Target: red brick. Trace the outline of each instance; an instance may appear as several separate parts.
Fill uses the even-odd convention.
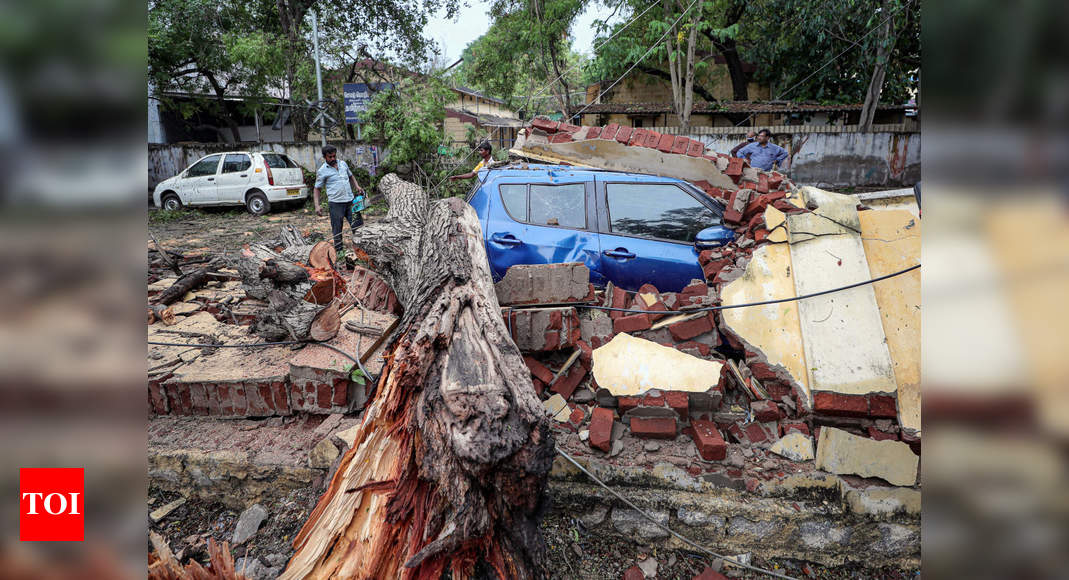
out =
[[[893,433],[887,433],[879,430],[874,426],[869,426],[868,431],[869,437],[875,440],[897,440],[898,436]]]
[[[686,151],[686,155],[692,157],[701,157],[704,151],[704,145],[699,141],[691,140],[688,146]]]
[[[565,122],[561,122],[558,128],[558,130],[563,132],[574,133],[578,132],[581,128],[580,126],[570,124]]]
[[[613,308],[627,308],[629,295],[625,290],[614,286],[613,289],[610,306]],[[610,318],[616,319],[626,315],[626,313],[621,311],[610,311]]]
[[[624,144],[628,144],[633,131],[632,127],[620,127],[616,135],[616,141]]]
[[[621,396],[617,398],[618,411],[619,411],[621,415],[625,414],[629,411],[638,407],[641,403],[642,399],[641,397],[625,396]]]
[[[673,141],[671,151],[672,154],[685,155],[691,140],[684,136],[677,136]]]
[[[245,393],[245,386],[241,384],[236,384],[232,387],[231,396],[231,400],[234,410],[233,415],[242,416],[248,414],[248,406],[247,397]]]
[[[523,356],[524,360],[532,375],[546,384],[550,383],[553,379],[554,373],[539,361],[529,356]]]
[[[602,139],[611,140],[615,139],[616,135],[620,128],[618,124],[612,123],[606,125],[602,131],[600,136]]]
[[[565,400],[569,399],[576,389],[587,373],[586,367],[581,364],[573,364],[567,373],[558,378],[557,381],[550,386],[550,390],[555,393],[559,393]]]
[[[630,145],[635,146],[643,146],[646,140],[649,133],[648,129],[636,128],[631,136]]]
[[[160,384],[158,380],[148,382],[149,399],[154,413],[159,415],[166,414],[168,410],[166,395],[165,389]]]
[[[760,422],[772,422],[777,421],[783,417],[783,415],[777,404],[773,401],[768,400],[752,401],[750,406],[756,420]]]
[[[646,145],[651,148],[655,148],[664,153],[673,153],[673,147],[676,137],[665,134],[659,134],[658,140],[654,145]]]
[[[847,395],[825,392],[816,392],[814,396],[814,412],[827,415],[838,416],[849,416],[864,417],[868,416],[868,401],[865,396],[857,395]]]
[[[744,430],[750,442],[754,443],[758,443],[769,439],[769,434],[759,423],[752,422],[744,426]]]
[[[576,340],[576,346],[581,350],[580,357],[581,361],[588,366],[592,366],[592,358],[593,350],[590,345],[585,342],[581,340]]]
[[[687,420],[689,415],[689,396],[686,392],[676,391],[669,391],[665,393],[664,397],[669,407],[676,411],[682,420]]]
[[[869,395],[869,412],[870,416],[884,418],[897,418],[896,398],[885,395]]]
[[[693,341],[688,341],[686,342],[682,342],[675,345],[676,350],[682,351],[692,349],[697,351],[701,357],[709,356],[711,352],[710,346],[706,344]]]
[[[744,159],[733,157],[729,161],[728,166],[724,173],[730,177],[737,177],[741,176],[744,164]]]
[[[764,228],[759,228],[754,230],[753,234],[753,238],[756,243],[760,243],[764,241],[769,237],[770,231]]]
[[[645,576],[641,569],[637,565],[633,565],[633,566],[627,569],[622,576],[622,580],[644,580]]]
[[[532,378],[532,384],[533,388],[537,395],[541,397],[544,391],[546,384],[542,381],[537,378]]]
[[[611,438],[614,419],[614,414],[612,410],[600,407],[594,409],[589,426],[589,442],[592,447],[599,449],[607,453],[611,450]]]
[[[640,401],[639,406],[644,407],[665,407],[665,398],[663,393],[659,391],[644,395]]]
[[[168,404],[171,414],[180,415],[188,415],[191,402],[187,384],[183,383],[172,383],[166,387],[168,399]]]
[[[564,143],[572,141],[572,137],[570,133],[558,133],[547,136],[549,143]]]
[[[569,417],[569,423],[573,426],[577,428],[581,425],[586,415],[585,411],[581,407],[576,407],[572,412]]]
[[[344,378],[335,378],[333,381],[333,387],[332,406],[337,407],[344,406],[347,401],[347,394],[349,381]]]
[[[759,174],[758,182],[756,188],[755,188],[758,193],[764,194],[769,192],[769,180],[767,175],[762,173],[763,174]]]
[[[672,325],[668,327],[671,334],[676,341],[687,341],[693,338],[711,331],[713,328],[708,316],[703,316],[692,320],[680,322]]]
[[[325,383],[316,384],[317,398],[317,406],[321,409],[329,409],[331,406],[331,399],[332,391],[331,386]]]
[[[709,287],[705,282],[698,282],[685,287],[677,296],[677,306],[692,304],[692,298],[702,297],[707,296]]]
[[[603,129],[599,126],[593,126],[595,127],[590,127],[585,137],[587,139],[594,139],[599,137]]]
[[[774,190],[778,189],[784,180],[784,176],[782,174],[774,172],[768,178],[768,186],[770,190]]]
[[[779,425],[780,435],[783,436],[792,431],[797,431],[806,435],[810,435],[810,431],[808,427],[805,423],[798,421],[781,421]]]
[[[614,333],[629,332],[636,332],[650,328],[651,324],[649,315],[645,314],[631,314],[633,315],[622,316],[614,320]]]
[[[669,417],[656,417],[652,418],[642,417],[632,417],[630,423],[632,435],[643,438],[668,439],[674,439],[676,436],[676,420]]]
[[[558,122],[543,118],[536,118],[531,122],[532,126],[546,132],[552,133],[558,130],[560,123]]]
[[[705,420],[694,420],[691,424],[691,430],[694,437],[694,441],[699,453],[703,459],[710,461],[716,461],[726,459],[726,444],[715,423]]]
[[[710,567],[707,566],[699,575],[695,576],[692,580],[730,580],[727,576],[715,571]]]

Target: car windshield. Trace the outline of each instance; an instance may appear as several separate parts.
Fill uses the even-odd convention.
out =
[[[263,157],[268,167],[281,169],[282,168],[296,168],[298,165],[285,155],[274,153],[263,153]]]

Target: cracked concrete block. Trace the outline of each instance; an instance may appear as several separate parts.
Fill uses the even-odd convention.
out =
[[[593,287],[589,283],[589,270],[582,262],[530,265],[514,265],[509,268],[500,282],[495,285],[495,291],[502,306],[532,304],[558,304],[576,302],[591,302],[594,297]]]
[[[683,524],[694,527],[711,527],[721,529],[724,527],[726,521],[724,517],[709,513],[701,510],[684,507],[680,507],[677,512],[677,517]]]
[[[879,441],[857,436],[833,427],[826,426],[821,428],[816,457],[816,468],[836,474],[852,474],[864,477],[878,477],[894,485],[903,486],[912,486],[916,483],[919,459],[905,443],[889,440]]]
[[[871,515],[888,515],[901,513],[908,515],[919,516],[921,512],[921,492],[917,489],[897,487],[892,488],[880,487],[870,487],[865,489],[850,489],[846,491],[844,499],[847,507],[852,513]]]
[[[835,544],[842,546],[847,545],[852,534],[852,530],[847,527],[841,527],[835,526],[829,522],[803,522],[798,528],[799,539],[802,545],[811,549],[825,549]]]
[[[656,525],[636,510],[624,508],[614,508],[611,517],[612,524],[617,531],[628,536],[637,536],[643,539],[655,539],[669,537],[668,532]],[[663,525],[667,526],[669,521],[669,511],[646,510],[655,520]]]
[[[753,521],[741,516],[735,516],[730,521],[728,528],[728,535],[749,535],[759,540],[768,537],[777,532],[782,528],[782,522],[764,520],[758,521]]]
[[[797,462],[814,460],[814,456],[813,439],[796,431],[792,431],[777,441],[770,447],[770,451]]]

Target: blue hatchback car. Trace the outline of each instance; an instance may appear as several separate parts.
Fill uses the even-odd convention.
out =
[[[698,260],[699,251],[721,246],[734,240],[734,232],[722,224],[723,206],[689,183],[673,178],[563,166],[527,164],[479,171],[480,182],[467,199],[479,216],[493,278],[498,282],[511,265],[583,262],[589,267],[592,283],[602,288],[610,280],[615,286],[632,291],[649,282],[662,291],[679,291],[693,279],[704,279]]]

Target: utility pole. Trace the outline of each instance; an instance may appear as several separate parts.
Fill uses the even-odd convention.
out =
[[[317,14],[315,10],[310,10],[312,21],[315,65],[317,88],[317,97],[320,105],[323,100],[323,93],[318,36]],[[320,113],[320,120],[321,146],[326,146],[326,120],[322,113]]]

